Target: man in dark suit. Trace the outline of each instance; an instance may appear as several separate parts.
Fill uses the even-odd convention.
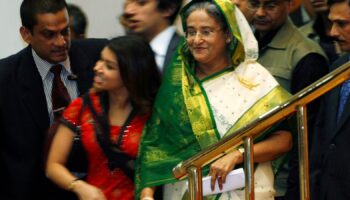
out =
[[[182,0],[150,0],[146,1],[130,0],[125,0],[124,11],[123,16],[125,20],[125,25],[128,30],[127,32],[131,34],[135,34],[140,36],[150,43],[150,45],[154,53],[156,62],[161,72],[165,72],[166,68],[169,64],[181,39],[181,37],[176,33],[176,29],[173,25],[182,4]]]
[[[315,131],[311,148],[310,157],[310,173],[311,199],[316,200],[346,200],[350,199],[350,114],[350,102],[348,98],[350,91],[350,81],[346,81],[329,92],[322,97],[321,108],[316,122]],[[334,0],[330,2],[330,9],[329,18],[332,23],[331,34],[339,44],[341,50],[347,53],[332,64],[331,71],[349,61],[350,55],[350,9],[349,0]]]
[[[53,65],[59,64],[63,66],[60,74],[62,81],[66,87],[71,100],[86,91],[91,86],[93,73],[92,69],[99,56],[101,50],[105,44],[106,40],[91,40],[70,42],[69,21],[66,2],[62,0],[23,0],[20,10],[22,23],[20,30],[22,37],[29,45],[19,52],[0,61],[0,190],[0,199],[7,200],[68,199],[60,194],[64,191],[57,193],[52,193],[55,189],[45,176],[43,165],[43,148],[47,130],[53,119],[51,93],[53,82],[53,75],[50,69]]]

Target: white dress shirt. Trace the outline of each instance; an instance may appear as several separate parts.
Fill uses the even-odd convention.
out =
[[[53,121],[54,117],[52,110],[52,101],[51,96],[53,81],[54,75],[50,72],[50,68],[56,64],[49,63],[48,61],[44,60],[38,56],[36,52],[32,49],[32,54],[36,65],[42,79],[44,91],[46,99],[49,117],[50,117],[50,123],[54,122]],[[77,84],[75,80],[70,80],[69,81],[68,76],[72,74],[70,65],[69,56],[66,60],[60,63],[63,67],[61,73],[61,77],[62,81],[67,89],[68,92],[71,99],[72,100],[78,97],[78,91]]]
[[[164,66],[164,62],[166,55],[168,47],[172,38],[175,33],[176,29],[175,26],[170,26],[164,30],[151,40],[150,45],[154,53],[156,63],[160,71],[163,71]]]

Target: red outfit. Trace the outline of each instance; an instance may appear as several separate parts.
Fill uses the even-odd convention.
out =
[[[63,116],[67,121],[75,125],[81,125],[81,140],[84,148],[87,154],[89,164],[88,173],[86,181],[102,190],[108,200],[128,200],[135,199],[134,192],[134,185],[133,180],[126,176],[122,170],[118,168],[112,171],[109,170],[108,165],[108,161],[97,141],[92,121],[92,114],[90,110],[85,107],[81,115],[81,124],[78,124],[79,120],[79,114],[83,104],[82,98],[78,98],[71,103],[64,113]],[[143,127],[149,116],[149,114],[145,115],[136,115],[125,131],[120,148],[124,153],[136,159],[139,144]],[[120,133],[121,126],[111,126],[111,140],[115,143]],[[101,110],[101,105],[98,96],[91,94],[90,96],[92,103],[96,110],[99,114]]]

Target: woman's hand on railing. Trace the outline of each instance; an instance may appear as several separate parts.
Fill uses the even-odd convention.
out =
[[[211,164],[210,169],[209,175],[211,176],[211,189],[214,190],[215,188],[215,183],[217,179],[218,183],[220,189],[221,191],[226,180],[226,178],[229,172],[230,172],[234,169],[235,165],[239,164],[243,162],[243,155],[240,151],[236,150],[229,153],[217,160],[213,163]]]

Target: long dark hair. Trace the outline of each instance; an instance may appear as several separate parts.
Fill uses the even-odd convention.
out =
[[[150,47],[148,43],[139,37],[135,36],[123,36],[112,39],[107,46],[116,55],[121,76],[122,80],[130,95],[131,101],[141,114],[143,113],[150,112],[153,105],[156,94],[160,85],[161,81],[160,73],[158,69],[155,61],[153,52]]]
[[[96,111],[88,94],[86,94],[83,98],[91,112],[95,122],[94,127],[96,133],[97,141],[104,153],[108,159],[108,166],[110,170],[114,170],[116,167],[122,169],[127,176],[132,180],[134,179],[134,159],[123,152],[119,148],[122,136],[126,128],[136,114],[144,114],[150,112],[161,81],[160,74],[154,59],[154,55],[148,43],[136,36],[123,36],[112,39],[106,47],[114,53],[117,59],[119,70],[122,80],[129,93],[131,101],[134,107],[125,123],[121,128],[118,141],[115,143],[110,140],[110,126],[108,118],[108,93],[105,91],[99,91],[102,108],[101,114]]]

